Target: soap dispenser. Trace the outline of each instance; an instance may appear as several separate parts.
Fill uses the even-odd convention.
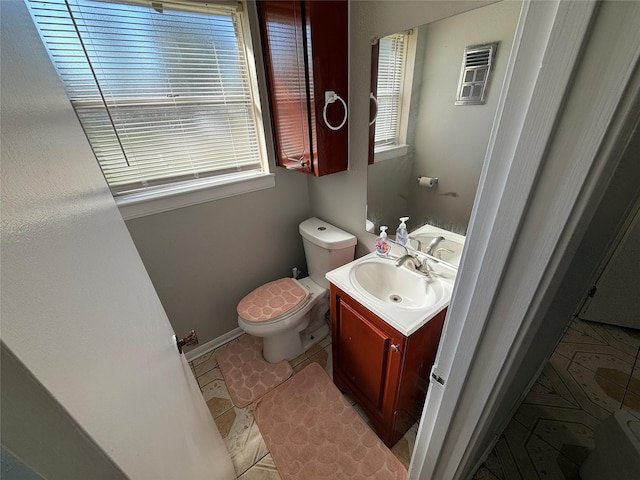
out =
[[[387,235],[386,230],[389,228],[386,226],[380,226],[380,234],[376,241],[375,245],[376,253],[380,256],[384,257],[388,256],[391,247],[390,246],[387,240]]]
[[[410,218],[408,217],[401,217],[399,222],[401,222],[396,231],[396,241],[402,245],[406,245],[408,241],[408,233],[405,222]]]

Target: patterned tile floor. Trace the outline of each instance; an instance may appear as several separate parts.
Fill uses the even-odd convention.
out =
[[[216,361],[214,351],[190,361],[193,371],[209,409],[229,451],[237,474],[237,480],[281,480],[268,449],[259,431],[254,419],[251,405],[244,408],[234,406],[228,392],[222,375]],[[295,373],[299,371],[312,362],[319,363],[332,379],[332,364],[331,339],[330,334],[318,344],[290,362]],[[391,450],[403,464],[408,467],[411,453],[417,432],[417,423],[407,433]],[[368,422],[367,417],[358,406],[354,405],[355,410]],[[225,348],[237,339],[219,348]],[[351,404],[355,403],[347,397]]]
[[[479,480],[517,480],[521,479],[578,480],[580,467],[594,447],[595,432],[602,421],[618,409],[628,410],[640,417],[640,331],[575,319],[571,324],[552,356],[485,462],[473,478]]]
[[[548,363],[503,433],[487,460],[474,475],[474,480],[538,480],[579,480],[579,468],[594,447],[595,432],[601,422],[617,409],[622,408],[640,416],[640,331],[584,321],[576,319],[570,326]],[[253,418],[251,406],[240,409],[233,405],[216,362],[214,351],[193,360],[191,365],[207,404],[230,453],[239,480],[281,480]],[[332,376],[331,340],[329,335],[317,345],[291,362],[295,373],[311,362],[317,362]],[[408,467],[417,431],[417,423],[391,451]],[[367,416],[354,404],[365,420]]]

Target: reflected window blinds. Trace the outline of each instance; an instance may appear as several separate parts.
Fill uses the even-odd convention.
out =
[[[407,32],[390,35],[379,40],[378,74],[377,85],[377,114],[375,126],[375,148],[399,144],[399,128],[400,106],[406,58]]]

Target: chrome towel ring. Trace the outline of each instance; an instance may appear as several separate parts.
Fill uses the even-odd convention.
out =
[[[332,130],[336,131],[342,128],[345,124],[347,120],[347,106],[345,101],[334,91],[325,91],[325,104],[323,110],[323,117],[324,121],[328,128]],[[343,106],[344,110],[344,117],[342,121],[339,126],[334,126],[330,124],[327,118],[327,109],[329,105],[337,101],[337,100],[341,102]]]

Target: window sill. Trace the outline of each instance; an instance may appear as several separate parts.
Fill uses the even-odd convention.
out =
[[[408,153],[409,147],[408,145],[395,145],[393,146],[383,147],[378,150],[374,151],[374,163],[378,163],[382,161],[390,160],[404,156]]]
[[[116,204],[125,220],[146,216],[228,197],[275,187],[275,175],[271,173],[247,173],[236,175],[205,179],[197,183],[191,182],[187,184],[172,186],[148,192],[135,193],[120,197],[115,197]]]

